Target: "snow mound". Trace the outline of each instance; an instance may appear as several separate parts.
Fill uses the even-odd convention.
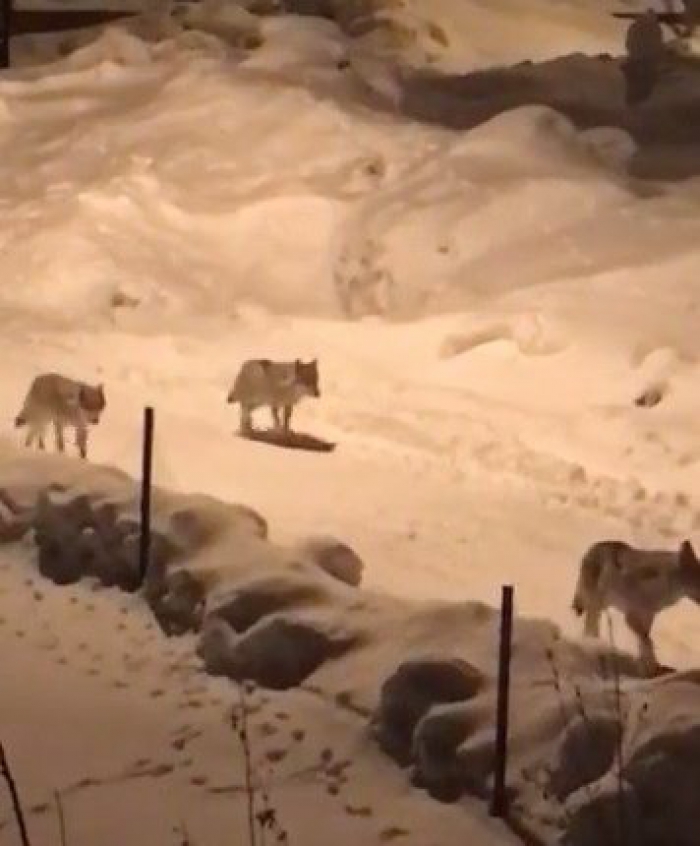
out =
[[[69,55],[47,65],[15,70],[0,83],[0,113],[6,115],[0,137],[0,248],[3,258],[0,307],[39,321],[106,324],[126,320],[133,311],[160,321],[192,314],[234,316],[251,303],[275,313],[357,318],[374,315],[404,319],[466,308],[487,295],[584,273],[641,249],[637,233],[652,206],[635,199],[620,178],[636,148],[622,129],[576,130],[570,120],[545,107],[529,107],[498,114],[513,107],[490,94],[482,98],[492,118],[466,136],[409,121],[399,114],[407,88],[392,61],[348,38],[330,21],[290,16],[258,19],[260,45],[242,45],[208,31],[175,29],[150,39],[125,26],[111,26]],[[558,86],[565,92],[574,68]]]
[[[227,505],[207,497],[174,495],[158,489],[154,498],[154,548],[143,594],[166,633],[199,632],[197,651],[209,673],[278,690],[302,686],[366,718],[378,745],[410,771],[414,784],[443,801],[454,801],[465,793],[487,798],[494,772],[495,660],[499,622],[496,611],[477,602],[410,602],[372,594],[331,576],[323,558],[330,550],[356,562],[357,556],[343,543],[322,534],[290,548],[272,543],[264,518],[245,506]],[[653,846],[660,830],[675,843],[690,846],[698,822],[696,797],[700,779],[698,756],[700,689],[697,673],[674,673],[656,680],[640,680],[633,659],[604,646],[594,651],[564,640],[552,623],[518,618],[514,630],[511,749],[512,812],[517,823],[547,841],[583,846],[623,843],[631,830],[636,844]],[[3,446],[0,474],[0,541],[34,548],[41,573],[59,584],[88,577],[132,591],[138,588],[134,542],[138,537],[135,485],[122,473],[64,457],[29,455]],[[627,824],[619,831],[621,806]]]

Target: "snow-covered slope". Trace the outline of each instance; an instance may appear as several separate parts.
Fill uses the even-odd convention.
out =
[[[352,50],[329,23],[272,18],[264,25],[264,47],[250,55],[231,54],[208,36],[190,33],[152,45],[115,29],[53,67],[19,72],[0,86],[5,117],[1,142],[3,279],[0,285],[0,303],[41,316],[105,318],[114,301],[135,298],[144,308],[233,314],[246,299],[278,312],[332,316],[374,314],[406,318],[462,308],[484,296],[567,277],[584,277],[613,265],[677,257],[674,232],[659,245],[652,221],[667,214],[669,200],[638,202],[601,161],[601,157],[622,166],[634,147],[618,134],[601,130],[581,135],[550,112],[528,108],[503,116],[465,137],[392,119],[363,105],[358,73],[338,66]],[[692,195],[670,202],[681,226],[693,227]],[[384,91],[391,80],[378,80],[373,67],[370,80]]]
[[[154,38],[153,21],[82,36],[82,48],[59,59],[72,36],[53,38],[54,61],[37,63],[37,40],[24,40],[25,60],[0,79],[0,402],[7,436],[28,381],[42,369],[106,382],[109,407],[92,443],[91,460],[137,472],[142,406],[150,402],[157,410],[156,473],[158,483],[181,492],[199,491],[261,509],[282,541],[315,530],[334,532],[362,552],[367,586],[403,597],[497,600],[502,582],[516,583],[518,610],[554,619],[571,635],[579,630],[568,609],[579,557],[587,544],[606,536],[671,547],[700,528],[698,412],[698,188],[695,182],[642,190],[623,175],[634,143],[618,130],[577,131],[562,117],[541,107],[510,111],[466,134],[422,125],[402,116],[396,59],[374,53],[372,42],[350,42],[329,22],[285,17],[260,22],[261,48],[248,51],[250,31],[233,43],[193,31]],[[589,3],[533,3],[508,33],[506,0],[458,5],[434,2],[435,20],[453,36],[441,59],[452,67],[484,66],[572,49],[609,50],[622,27]],[[322,397],[298,408],[296,426],[339,442],[331,456],[286,452],[232,437],[237,420],[224,398],[241,360],[248,357],[320,357]],[[43,584],[23,587],[13,560],[0,638],[18,668],[33,661],[22,619],[46,589],[49,625],[77,644],[90,637],[89,625]],[[662,659],[692,667],[700,654],[700,618],[695,607],[679,607],[660,617],[657,636]],[[108,688],[77,684],[76,700],[95,695],[113,718],[148,735],[157,717],[139,710],[150,697],[145,679],[130,717]],[[18,745],[30,741],[18,722],[23,700],[4,700]],[[31,671],[21,696],[47,695],[48,676]],[[653,408],[637,407],[635,398],[656,391],[662,400]],[[427,810],[415,842],[435,820]]]
[[[692,181],[661,192],[633,192],[619,168],[634,147],[624,133],[602,129],[581,133],[549,109],[529,108],[509,112],[465,134],[423,126],[376,107],[355,66],[355,49],[330,22],[289,17],[262,20],[262,48],[248,51],[199,32],[177,33],[153,41],[112,27],[66,58],[10,72],[0,83],[3,119],[0,135],[3,358],[2,396],[9,424],[27,380],[38,369],[59,369],[108,382],[109,414],[97,437],[97,457],[134,468],[140,403],[150,400],[172,418],[160,437],[176,454],[205,435],[209,450],[193,468],[162,460],[163,482],[229,495],[231,483],[217,472],[234,448],[226,434],[234,423],[222,400],[239,361],[247,355],[321,356],[323,401],[303,407],[300,418],[340,439],[343,450],[377,450],[389,460],[428,461],[451,499],[456,479],[470,480],[476,463],[500,479],[512,476],[541,496],[588,504],[654,536],[662,529],[670,539],[694,524],[692,492],[698,478],[693,385],[697,373],[697,187]],[[655,387],[665,395],[660,407],[644,411],[632,403],[639,394]],[[670,499],[662,506],[652,500],[658,488]],[[287,456],[275,454],[270,466],[286,465]],[[676,510],[677,492],[690,504]]]

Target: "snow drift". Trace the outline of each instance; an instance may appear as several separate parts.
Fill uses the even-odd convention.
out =
[[[327,537],[286,549],[271,542],[265,520],[247,507],[229,505],[201,496],[182,497],[157,490],[155,501],[155,545],[143,594],[166,633],[201,632],[197,649],[209,673],[276,690],[301,687],[366,717],[378,744],[403,766],[409,766],[413,782],[440,800],[455,801],[466,792],[486,799],[493,775],[494,759],[495,657],[499,616],[480,602],[405,602],[355,588],[362,564],[345,545]],[[680,673],[649,682],[636,677],[635,662],[607,647],[592,652],[566,641],[551,623],[518,619],[514,639],[511,781],[514,818],[546,841],[582,846],[623,843],[633,830],[635,843],[651,846],[671,837],[677,844],[693,844],[698,818],[694,797],[700,777],[695,751],[700,690],[696,672]],[[133,543],[135,491],[129,479],[119,472],[59,457],[30,456],[4,448],[0,485],[2,542],[27,544],[35,553],[40,572],[58,584],[89,578],[132,591],[139,589]],[[357,560],[351,580],[342,577],[327,560]]]
[[[201,31],[169,30],[154,40],[115,26],[52,65],[15,70],[0,83],[3,123],[0,144],[3,183],[0,306],[47,322],[109,321],[135,308],[160,314],[234,314],[249,301],[277,313],[359,317],[367,315],[408,318],[461,309],[508,289],[587,275],[598,266],[658,260],[653,242],[639,242],[639,226],[662,211],[663,199],[642,201],[617,178],[635,149],[623,135],[581,133],[545,108],[527,108],[496,118],[466,137],[423,126],[372,107],[370,97],[384,98],[394,70],[385,61],[368,70],[357,48],[328,20],[283,18],[260,19],[261,44],[255,50]],[[572,245],[586,242],[585,255]]]

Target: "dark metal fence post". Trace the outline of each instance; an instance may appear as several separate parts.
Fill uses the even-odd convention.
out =
[[[23,810],[17,786],[14,778],[2,743],[0,741],[0,773],[6,782],[10,793],[10,798],[20,835],[22,846],[31,846]]]
[[[496,729],[495,760],[493,790],[490,812],[493,817],[504,818],[507,814],[507,793],[506,784],[508,741],[510,670],[512,650],[513,601],[514,587],[505,585],[502,589],[501,620],[500,635]]]
[[[0,0],[0,68],[7,69],[10,65],[10,40],[12,31],[13,15],[13,0]]]
[[[139,545],[139,564],[140,584],[143,585],[146,577],[150,557],[151,537],[151,500],[152,478],[153,442],[154,434],[154,409],[148,406],[144,411],[141,494],[141,515]]]

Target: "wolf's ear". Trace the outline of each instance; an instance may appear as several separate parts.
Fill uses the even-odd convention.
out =
[[[700,568],[700,563],[693,547],[690,541],[686,539],[682,543],[679,552],[679,562],[681,567]]]

